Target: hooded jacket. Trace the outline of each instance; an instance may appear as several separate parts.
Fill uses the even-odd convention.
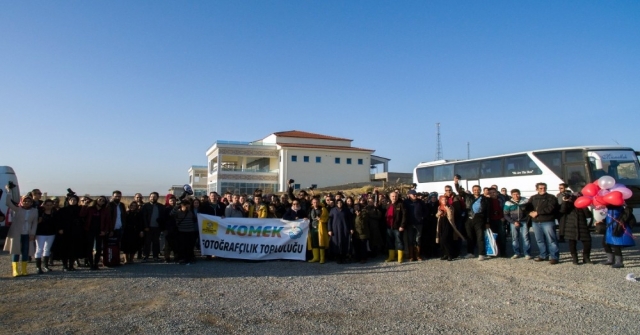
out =
[[[528,213],[526,210],[528,199],[523,197],[517,202],[512,198],[506,201],[503,208],[504,216],[505,220],[512,224],[516,222],[522,223],[526,221],[528,217]]]

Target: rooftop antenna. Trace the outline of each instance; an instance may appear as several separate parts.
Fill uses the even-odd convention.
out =
[[[467,159],[470,159],[470,142],[467,142]]]
[[[440,132],[440,123],[436,123],[437,133],[437,145],[436,160],[442,160],[443,158],[442,146]]]

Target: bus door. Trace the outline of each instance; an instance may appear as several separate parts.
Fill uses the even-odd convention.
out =
[[[586,186],[589,182],[587,176],[587,169],[585,163],[567,163],[565,166],[564,177],[565,175],[565,181],[573,192],[580,192],[584,186]]]

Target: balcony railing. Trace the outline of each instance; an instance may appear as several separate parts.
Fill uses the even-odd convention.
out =
[[[255,168],[245,168],[223,167],[219,170],[227,172],[232,172],[253,173],[276,173],[280,170],[278,169],[270,169],[267,167],[259,169]],[[217,171],[217,167],[212,168],[212,172],[216,172]]]
[[[261,141],[248,142],[240,141],[234,141],[218,140],[214,143],[217,144],[221,144],[238,145],[242,145],[261,146],[275,146],[275,144],[271,143],[264,143]]]

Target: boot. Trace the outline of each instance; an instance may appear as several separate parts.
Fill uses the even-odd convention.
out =
[[[12,262],[13,277],[16,277],[20,275],[20,273],[18,271],[18,262]]]
[[[99,269],[100,255],[99,253],[95,253],[93,260],[93,265],[91,269],[93,270],[97,270]]]
[[[68,265],[67,270],[70,271],[76,271],[76,267],[75,269],[74,265],[76,262],[76,260],[71,259],[68,261]]]
[[[421,261],[424,259],[421,256],[420,249],[419,245],[418,247],[415,247],[415,251],[414,251],[416,259],[419,261]]]
[[[402,263],[403,261],[403,257],[404,251],[402,250],[398,250],[398,263]]]
[[[617,254],[615,257],[615,262],[612,266],[612,268],[624,268],[623,259],[622,255],[618,256]]]
[[[27,261],[23,261],[22,263],[21,261],[21,274],[22,276],[26,276],[28,275],[27,268],[28,263]]]
[[[42,260],[41,258],[37,258],[35,259],[36,263],[37,274],[43,274],[42,265]]]
[[[583,263],[586,264],[593,264],[591,260],[590,259],[590,254],[586,253],[583,253]]]
[[[578,259],[578,257],[576,253],[572,253],[571,255],[572,259],[572,263],[575,265],[578,265],[579,264]]]
[[[387,262],[391,262],[395,260],[395,250],[388,250],[389,256],[388,254],[388,258],[384,261]]]
[[[607,253],[607,261],[602,265],[613,265],[614,263],[614,257],[613,253]]]
[[[408,249],[408,255],[409,261],[416,261],[415,254],[415,250],[413,246],[409,246]]]
[[[49,267],[49,263],[50,261],[48,256],[44,256],[43,259],[43,266],[42,268],[43,272],[49,272],[52,270]]]
[[[63,266],[63,270],[64,272],[68,271],[68,259],[63,259],[62,262]]]
[[[324,264],[325,262],[325,254],[326,250],[324,249],[319,249],[319,253],[320,257],[319,262],[320,264]]]
[[[318,248],[314,248],[312,249],[313,259],[312,259],[307,262],[313,263],[318,262],[320,260],[319,257],[319,250]]]

